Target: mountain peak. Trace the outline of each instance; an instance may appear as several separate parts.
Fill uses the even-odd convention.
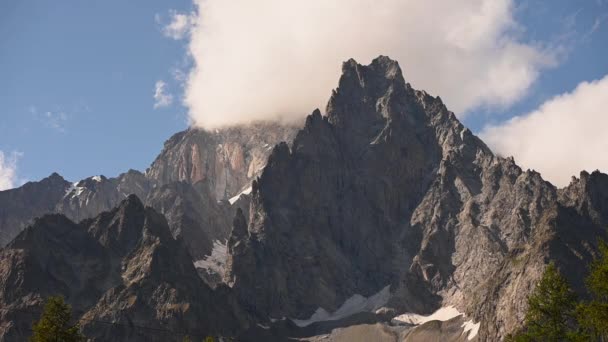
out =
[[[56,179],[62,179],[62,180],[64,179],[61,175],[56,172],[54,172],[47,178]]]
[[[396,79],[400,78],[403,79],[402,71],[400,67],[398,62],[386,56],[381,55],[373,60],[370,66],[374,69],[378,71],[383,73],[387,79]]]
[[[342,77],[346,77],[347,81],[349,76],[356,76],[356,79],[364,84],[366,80],[375,79],[379,80],[383,79],[390,80],[396,80],[404,83],[403,74],[398,62],[386,56],[380,56],[372,60],[373,61],[368,65],[362,65],[352,58],[342,64]],[[341,81],[339,85],[343,85]]]
[[[380,56],[372,61],[369,65],[362,65],[351,59],[344,63],[342,76],[340,78],[338,88],[333,91],[326,109],[328,122],[340,130],[348,141],[347,145],[358,150],[363,149],[367,146],[390,138],[391,132],[399,131],[403,134],[411,136],[427,130],[431,125],[432,116],[440,112],[448,112],[445,107],[436,105],[436,101],[429,98],[424,98],[405,81],[399,63],[385,56]],[[396,126],[401,126],[396,131]],[[427,110],[427,106],[433,107]],[[427,135],[431,134],[430,130]]]
[[[55,172],[54,172],[47,177],[41,180],[39,183],[49,184],[59,184],[63,185],[68,183],[67,182],[59,173]]]

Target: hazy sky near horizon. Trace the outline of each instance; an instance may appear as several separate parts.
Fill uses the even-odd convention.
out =
[[[509,0],[408,1],[404,0],[322,0],[292,1],[278,0],[80,1],[8,0],[0,3],[0,138],[0,190],[17,186],[28,180],[38,180],[56,171],[71,181],[94,175],[114,176],[131,168],[145,171],[168,137],[191,124],[211,128],[258,119],[302,118],[317,107],[323,109],[331,91],[337,84],[342,61],[352,57],[364,65],[381,53],[399,61],[405,77],[414,87],[440,96],[457,116],[501,155],[513,155],[521,167],[537,169],[547,179],[561,186],[582,169],[608,171],[608,134],[604,133],[608,120],[608,0],[567,1]]]

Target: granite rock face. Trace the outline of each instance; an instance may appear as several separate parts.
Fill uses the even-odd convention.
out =
[[[526,300],[550,260],[554,261],[580,292],[586,263],[593,255],[597,238],[605,235],[604,224],[608,218],[605,174],[583,175],[569,187],[559,191],[534,171],[523,171],[512,160],[495,156],[487,146],[460,123],[439,98],[411,88],[404,80],[398,63],[380,56],[367,67],[350,60],[344,64],[339,86],[332,94],[324,117],[317,110],[311,114],[290,148],[285,143],[275,147],[261,176],[254,184],[247,230],[240,223],[229,240],[230,263],[226,278],[244,304],[261,317],[308,318],[320,307],[331,313],[355,293],[368,297],[391,284],[391,299],[387,305],[398,312],[429,313],[442,306],[454,306],[480,324],[479,340],[497,341],[520,325],[526,308]]]
[[[29,225],[35,217],[54,211],[57,203],[61,201],[71,184],[63,179],[60,175],[53,173],[52,175],[38,182],[31,182],[12,190],[0,191],[0,247],[4,246],[10,242],[15,236]]]
[[[121,203],[119,207],[77,224],[58,214],[44,216],[22,232],[0,252],[0,302],[1,310],[0,341],[23,340],[29,335],[32,321],[39,315],[45,296],[61,294],[72,306],[83,327],[85,334],[93,341],[182,341],[185,332],[195,336],[217,335],[228,336],[250,324],[248,318],[225,288],[211,289],[198,276],[183,241],[173,239],[165,218],[151,208],[145,207],[136,196],[131,195]]]
[[[48,213],[60,213],[76,222],[93,217],[104,211],[111,210],[129,195],[134,194],[166,216],[173,236],[184,240],[194,261],[202,260],[212,254],[214,244],[225,244],[229,236],[232,218],[237,207],[248,208],[248,195],[238,195],[242,190],[247,189],[264,166],[273,146],[281,141],[291,142],[297,130],[295,126],[264,122],[216,130],[212,132],[199,129],[191,129],[176,134],[167,141],[163,150],[145,174],[131,169],[115,178],[94,176],[72,184],[55,174],[39,182],[31,182],[19,188],[0,192],[0,246],[4,246],[36,218]],[[212,270],[202,268],[199,273],[214,286],[222,277]]]
[[[163,213],[172,228],[173,236],[184,240],[192,256],[196,260],[201,259],[211,251],[213,246],[213,241],[226,239],[231,228],[229,215],[233,213],[226,204],[216,202],[203,184],[191,185],[184,182],[177,182],[164,185],[154,189],[150,194],[147,200],[147,204]]]
[[[268,156],[274,145],[280,142],[291,142],[297,130],[295,126],[266,122],[255,122],[250,124],[224,128],[210,132],[197,129],[190,129],[175,135],[166,142],[163,150],[147,171],[147,176],[162,184],[178,181],[182,181],[193,184],[200,182],[207,182],[210,190],[216,200],[230,199],[248,186],[251,181],[257,176],[265,165]]]
[[[349,297],[356,293],[367,296],[377,292],[388,284],[399,284],[399,269],[407,268],[414,256],[421,236],[407,227],[410,223],[403,218],[416,207],[432,179],[428,177],[442,156],[432,131],[421,125],[425,112],[413,99],[414,90],[406,85],[397,64],[387,59],[378,59],[368,68],[351,61],[345,63],[339,87],[330,100],[325,118],[317,110],[307,119],[305,127],[298,133],[291,151],[286,143],[275,147],[259,180],[254,183],[248,236],[240,245],[239,256],[234,255],[228,281],[250,306],[272,317],[304,318],[320,307],[332,312]],[[412,310],[424,309],[424,298],[431,293],[418,293],[407,302]],[[404,117],[402,111],[412,112],[411,117]],[[255,275],[246,271],[256,269]],[[272,297],[264,296],[266,290]]]
[[[38,182],[30,182],[18,188],[0,192],[0,207],[5,208],[0,223],[0,246],[4,246],[15,237],[19,232],[32,223],[34,219],[48,213],[61,213],[74,221],[78,221],[95,216],[101,212],[112,209],[129,195],[134,194],[144,199],[151,189],[153,183],[138,171],[131,170],[114,178],[109,179],[103,176],[94,176],[72,184],[68,182],[56,173]]]
[[[145,175],[135,170],[131,170],[114,178],[109,179],[104,176],[98,176],[90,177],[75,183],[68,190],[60,202],[56,205],[55,212],[64,214],[71,219],[77,222],[87,218],[93,217],[102,212],[112,209],[129,195],[134,194],[141,198],[145,198],[150,191],[154,183],[145,177]]]

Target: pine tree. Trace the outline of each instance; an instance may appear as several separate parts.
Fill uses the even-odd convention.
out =
[[[85,337],[80,332],[80,327],[77,325],[70,325],[71,317],[71,307],[65,303],[62,297],[58,296],[54,296],[47,299],[42,315],[39,321],[34,324],[33,329],[34,333],[30,340],[33,342],[78,342],[85,341]]]
[[[587,288],[592,297],[591,301],[581,303],[578,308],[579,319],[580,323],[595,339],[603,341],[608,341],[608,246],[604,241],[600,241],[599,246],[599,257],[592,262],[590,268],[590,273],[586,280]]]
[[[570,288],[567,282],[561,275],[552,262],[546,269],[539,283],[534,291],[528,299],[528,311],[525,318],[525,326],[523,330],[513,336],[509,336],[506,340],[519,342],[538,341],[579,341],[585,338],[577,331],[576,312],[577,299],[575,294]]]

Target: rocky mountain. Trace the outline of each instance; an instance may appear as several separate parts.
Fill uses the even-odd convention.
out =
[[[62,295],[72,306],[80,320],[86,335],[94,341],[181,341],[186,333],[193,336],[220,335],[229,336],[249,324],[249,319],[226,289],[211,290],[198,276],[183,242],[173,238],[164,216],[145,206],[132,194],[115,209],[77,224],[58,214],[44,216],[22,232],[0,252],[0,317],[0,339],[4,341],[25,340],[36,313],[40,312],[43,299],[49,295]]]
[[[0,304],[0,337],[23,336],[32,319],[25,311],[38,310],[44,297],[58,293],[67,297],[85,323],[85,332],[97,340],[151,340],[159,338],[140,326],[159,326],[166,330],[233,336],[238,340],[383,341],[498,341],[521,325],[529,297],[547,264],[553,261],[583,297],[585,266],[596,253],[597,238],[605,237],[608,220],[608,174],[582,172],[567,188],[558,189],[533,170],[522,170],[513,159],[497,156],[447,109],[442,100],[408,85],[397,62],[381,56],[365,67],[352,60],[344,62],[338,88],[331,95],[324,114],[315,109],[301,129],[267,122],[208,131],[192,129],[174,135],[146,173],[131,171],[116,178],[93,177],[72,185],[57,175],[0,194],[0,229],[6,242],[22,232],[0,252]],[[123,330],[104,325],[107,321],[125,325]],[[67,215],[51,215],[32,221],[48,211]]]
[[[0,192],[0,246],[4,246],[36,218],[48,213],[60,213],[77,222],[112,209],[129,195],[134,194],[166,216],[173,236],[184,240],[194,261],[203,260],[199,263],[201,275],[213,285],[222,280],[217,268],[210,267],[204,260],[212,255],[214,244],[224,249],[230,231],[234,208],[248,206],[245,193],[251,182],[261,171],[273,146],[281,141],[291,142],[297,130],[295,126],[266,122],[256,122],[249,124],[211,131],[191,129],[176,134],[167,141],[163,150],[145,174],[131,169],[115,178],[100,176],[90,177],[72,184],[55,174],[39,182],[31,182],[19,188]],[[238,199],[240,204],[233,205]]]
[[[0,222],[0,246],[4,246],[29,224],[33,223],[34,219],[48,213],[61,213],[76,221],[95,216],[103,211],[110,210],[130,194],[136,194],[144,198],[151,188],[150,182],[139,172],[131,170],[129,172],[122,174],[115,178],[109,179],[103,176],[94,176],[72,184],[56,173],[38,182],[29,182],[18,188],[0,192],[0,207],[7,209],[2,212],[2,218]]]
[[[109,179],[104,176],[93,176],[72,184],[63,197],[56,205],[55,212],[63,214],[75,221],[80,221],[84,219],[93,217],[104,211],[112,209],[129,195],[134,194],[141,198],[145,198],[152,188],[155,182],[149,179],[142,173],[134,170],[130,170],[127,172],[119,175],[118,177]]]
[[[438,98],[414,89],[405,82],[398,63],[381,56],[365,67],[351,60],[344,64],[342,77],[328,104],[325,117],[318,110],[311,114],[290,148],[285,143],[275,147],[260,178],[254,182],[248,226],[241,217],[229,241],[229,266],[226,279],[244,305],[260,317],[275,318],[285,317],[311,322],[321,317],[330,318],[354,296],[370,298],[390,285],[390,296],[383,305],[383,312],[431,313],[441,307],[454,307],[469,318],[483,341],[497,341],[520,325],[526,308],[526,299],[549,261],[553,260],[581,292],[585,264],[592,256],[597,238],[605,235],[604,223],[608,217],[604,174],[584,175],[567,188],[559,191],[534,171],[523,171],[512,160],[495,156],[487,146],[460,123]]]
[[[165,184],[177,181],[184,181],[191,184],[199,182],[207,182],[212,193],[217,200],[229,199],[246,189],[252,180],[259,175],[264,166],[272,148],[279,142],[286,142],[291,143],[297,131],[296,126],[267,122],[255,122],[248,125],[241,125],[215,130],[210,132],[192,129],[176,134],[166,142],[163,150],[146,172],[147,176],[161,184]]]
[[[65,194],[66,190],[70,188],[70,183],[54,172],[52,175],[38,182],[30,182],[19,188],[5,191],[0,191],[0,247],[5,245],[9,242],[30,223],[34,217],[38,217],[50,212],[53,212],[57,203],[60,202]]]

